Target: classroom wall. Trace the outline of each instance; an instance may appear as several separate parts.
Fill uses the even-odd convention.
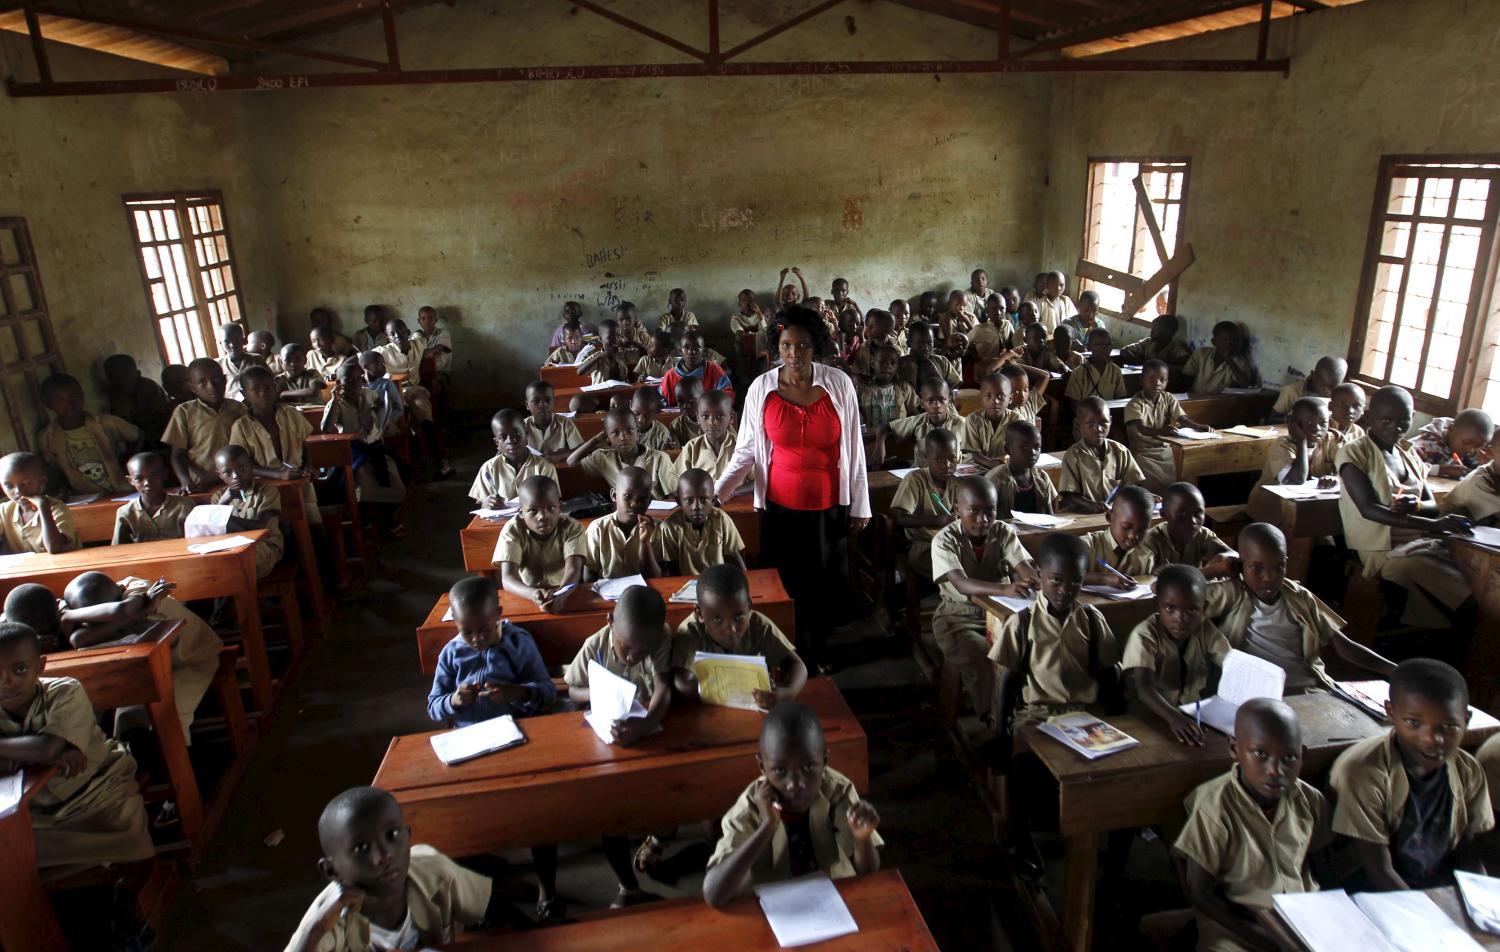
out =
[[[1045,118],[1049,86],[1044,78],[924,75],[541,82],[318,91],[251,98],[255,157],[278,277],[278,305],[286,330],[304,333],[309,308],[331,306],[345,330],[358,326],[364,304],[381,303],[411,320],[423,303],[438,306],[451,322],[460,354],[454,364],[461,404],[485,408],[517,395],[539,362],[563,300],[582,299],[588,320],[599,321],[620,299],[634,300],[649,320],[663,312],[668,288],[687,288],[690,307],[711,330],[725,332],[738,290],[749,285],[767,302],[779,268],[799,264],[817,295],[843,275],[865,307],[924,290],[966,286],[970,270],[985,265],[997,283],[1031,273],[1038,248],[1043,152],[1032,133]],[[404,67],[684,61],[683,55],[565,3],[517,5],[492,1],[428,7],[398,18]],[[890,3],[846,4],[746,54],[764,59],[992,56],[994,34]],[[707,47],[705,5],[641,2],[610,5],[686,42]],[[725,49],[797,13],[798,5],[778,2],[721,5]],[[379,28],[366,25],[327,39],[325,47],[383,58]],[[303,60],[274,66],[308,70]]]
[[[159,375],[161,361],[122,202],[122,194],[210,187],[224,190],[248,316],[253,326],[267,326],[266,308],[275,300],[273,264],[263,253],[241,101],[231,96],[208,99],[162,96],[15,99],[0,94],[0,217],[24,217],[28,224],[54,329],[69,372],[83,380],[91,396],[98,395],[97,363],[115,351],[135,354],[145,374]],[[58,44],[48,44],[54,77],[62,80],[160,75],[162,70]],[[23,80],[36,78],[27,38],[0,32],[0,72]],[[9,426],[0,423],[0,453],[15,447]]]
[[[1500,153],[1500,112],[1494,108],[1500,85],[1493,68],[1497,33],[1494,4],[1478,0],[1371,0],[1351,6],[1273,22],[1271,55],[1290,51],[1291,76],[1141,74],[1057,76],[1048,128],[1050,186],[1042,198],[1046,221],[1043,267],[1072,271],[1082,247],[1089,156],[1186,155],[1192,159],[1185,234],[1198,259],[1180,280],[1179,306],[1193,340],[1206,343],[1214,322],[1231,318],[1251,326],[1259,366],[1268,383],[1292,379],[1291,367],[1305,373],[1320,354],[1347,354],[1379,161],[1383,153]],[[1257,45],[1254,26],[1131,51],[1136,56],[1252,56]]]

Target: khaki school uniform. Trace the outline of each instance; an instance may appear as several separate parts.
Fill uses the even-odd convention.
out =
[[[1343,443],[1348,444],[1363,438],[1366,434],[1365,429],[1356,422],[1351,422],[1345,427],[1340,427],[1336,421],[1330,420],[1330,433],[1340,433]]]
[[[1122,373],[1118,365],[1111,360],[1102,368],[1097,367],[1090,361],[1086,360],[1071,370],[1064,395],[1069,399],[1076,401],[1092,396],[1097,396],[1105,400],[1121,399],[1127,395]]]
[[[1071,351],[1060,357],[1049,343],[1040,353],[1027,352],[1022,359],[1023,364],[1051,374],[1065,375],[1083,363],[1083,358],[1077,351]]]
[[[1009,519],[1012,511],[1017,509],[1017,499],[1022,493],[1015,476],[1010,472],[1009,463],[999,465],[984,475],[997,489],[997,518]],[[1056,485],[1045,471],[1034,466],[1030,473],[1035,499],[1034,511],[1043,514],[1052,514],[1056,507],[1058,491]]]
[[[1029,391],[1027,399],[1019,405],[1013,405],[1010,409],[1020,419],[1030,423],[1041,431],[1041,412],[1045,404],[1045,397],[1037,391]]]
[[[1318,597],[1297,582],[1286,580],[1282,586],[1280,600],[1285,603],[1292,621],[1300,628],[1302,635],[1302,654],[1319,687],[1332,691],[1334,684],[1326,672],[1321,654],[1340,631],[1340,621]],[[1258,600],[1244,585],[1238,577],[1208,582],[1206,598],[1206,616],[1215,621],[1235,648],[1242,650],[1249,638],[1249,630]]]
[[[360,441],[370,444],[383,444],[383,434],[375,414],[372,393],[366,388],[341,398],[328,419],[336,432],[357,434]],[[385,485],[381,484],[374,471],[379,464],[373,460],[355,468],[356,498],[359,503],[398,505],[405,500],[405,488],[393,455],[388,454],[384,457]]]
[[[388,376],[407,374],[407,380],[401,384],[401,396],[419,422],[433,422],[433,406],[430,392],[420,384],[420,368],[426,345],[420,335],[408,339],[408,350],[403,353],[398,343],[392,341],[380,346],[377,350],[385,360]]]
[[[921,404],[916,392],[911,385],[903,381],[895,381],[890,384],[882,385],[871,383],[860,384],[856,390],[861,419],[867,427],[874,428],[920,412]]]
[[[936,369],[939,375],[948,382],[951,387],[957,388],[962,382],[961,372],[957,364],[949,358],[935,353],[929,353],[928,358]]]
[[[639,434],[639,441],[641,445],[654,450],[666,450],[678,447],[678,443],[669,429],[660,419],[652,420],[652,426]]]
[[[1246,388],[1256,386],[1257,370],[1245,355],[1236,355],[1220,364],[1212,360],[1215,350],[1212,346],[1203,346],[1193,352],[1183,369],[1183,375],[1192,381],[1190,389],[1195,393],[1218,393],[1227,388]]]
[[[1485,522],[1500,513],[1500,482],[1493,464],[1482,466],[1465,476],[1449,494],[1439,504],[1443,514],[1456,513],[1466,516],[1476,522]]]
[[[347,353],[338,351],[336,347],[334,353],[325,356],[315,348],[309,347],[306,352],[306,362],[308,369],[316,373],[325,380],[333,380],[337,377],[339,368],[349,358]]]
[[[785,660],[796,652],[793,644],[772,620],[760,612],[752,610],[746,633],[737,646],[731,647],[715,641],[695,609],[679,626],[671,642],[671,667],[691,670],[697,652],[764,657],[773,680]]]
[[[634,366],[634,372],[637,378],[644,379],[648,377],[660,379],[676,364],[677,359],[676,355],[669,355],[659,360],[653,357],[649,353],[642,356]]]
[[[482,921],[491,897],[492,883],[490,879],[463,867],[425,843],[411,846],[405,889],[406,906],[411,923],[419,934],[422,948],[446,944],[455,938],[455,925],[472,926]],[[370,920],[359,912],[351,910],[337,918],[333,927],[316,945],[317,952],[368,952],[372,949]],[[318,924],[314,911],[326,894],[337,889],[338,885],[329,883],[303,918],[288,945],[288,950],[299,947]]]
[[[941,498],[949,514],[956,510],[959,478],[950,476],[945,486],[939,490],[929,471],[924,467],[908,474],[901,479],[889,507],[893,512],[898,511],[914,516],[932,516],[942,514],[931,496],[935,493]],[[930,575],[932,565],[930,553],[931,543],[939,528],[918,528],[904,529],[908,541],[907,556],[912,572],[923,577]]]
[[[985,537],[982,551],[978,552],[957,521],[944,527],[933,538],[930,556],[933,580],[939,584],[940,600],[932,619],[934,638],[947,660],[957,666],[962,686],[980,718],[993,716],[995,673],[989,659],[985,612],[943,578],[955,570],[974,580],[1002,583],[1016,579],[1016,566],[1032,561],[1014,530],[998,518],[992,523]]]
[[[1500,798],[1500,733],[1489,738],[1476,752],[1475,757],[1485,775],[1491,803],[1493,809],[1496,803]]]
[[[1200,568],[1222,553],[1231,551],[1231,547],[1207,527],[1199,526],[1183,545],[1179,546],[1172,537],[1167,524],[1163,522],[1149,528],[1143,536],[1139,548],[1151,551],[1158,570],[1164,566],[1174,564],[1189,565]]]
[[[1010,670],[1022,680],[1021,694],[1014,718],[1014,726],[1079,709],[1100,715],[1098,672],[1114,667],[1120,661],[1116,640],[1099,610],[1077,601],[1064,618],[1054,617],[1044,594],[1038,594],[1034,607],[1004,619],[989,653],[990,660]],[[1089,664],[1091,642],[1097,667],[1091,670]],[[1027,630],[1024,644],[1021,632],[1024,620]]]
[[[1066,294],[1060,294],[1055,300],[1049,299],[1045,296],[1032,298],[1038,309],[1038,321],[1047,331],[1049,335],[1053,332],[1058,325],[1067,321],[1077,314],[1076,305]]]
[[[1244,787],[1236,765],[1224,774],[1197,787],[1185,800],[1188,819],[1173,846],[1223,885],[1225,899],[1254,910],[1271,908],[1274,894],[1318,891],[1318,884],[1305,865],[1311,845],[1322,842],[1326,835],[1329,811],[1326,799],[1313,787],[1300,779],[1278,802],[1274,816],[1269,819]],[[1206,917],[1198,915],[1200,952],[1251,952],[1231,934]]]
[[[528,452],[525,459],[518,468],[503,455],[498,454],[482,464],[468,493],[471,499],[482,504],[487,497],[496,496],[504,500],[517,498],[521,484],[533,476],[544,476],[557,483],[559,477],[555,466],[545,457]]]
[[[1122,443],[1106,438],[1102,440],[1103,457],[1081,441],[1074,443],[1063,456],[1062,477],[1058,486],[1060,493],[1075,493],[1095,502],[1105,503],[1117,488],[1126,485],[1139,485],[1145,482],[1145,476],[1128,449]]]
[[[655,541],[657,558],[661,561],[674,563],[677,574],[697,576],[712,565],[724,564],[732,561],[731,556],[744,548],[744,542],[731,517],[720,508],[711,508],[702,528],[694,527],[680,507],[661,523]]]
[[[969,453],[986,457],[990,459],[1001,460],[1006,457],[1005,440],[1006,426],[1020,418],[1014,411],[1003,410],[998,420],[991,420],[982,410],[970,414],[965,419],[962,444]]]
[[[893,346],[900,356],[906,356],[909,351],[904,339],[899,341],[893,333],[883,341],[878,341],[871,339],[865,339],[863,345],[850,363],[850,373],[868,378],[874,376],[876,359],[875,354],[876,349],[886,344]]]
[[[1180,366],[1189,359],[1190,353],[1182,342],[1174,338],[1159,346],[1148,336],[1121,348],[1121,355],[1127,364],[1142,364],[1149,359],[1158,359],[1172,366]]]
[[[854,861],[856,842],[847,820],[850,809],[861,800],[849,778],[830,767],[824,767],[818,794],[807,814],[808,831],[817,868],[833,879],[856,876]],[[707,865],[711,869],[724,862],[759,829],[764,819],[754,795],[757,781],[747,787],[721,821],[721,835]],[[778,824],[770,843],[753,864],[747,887],[784,880],[812,870],[793,870],[786,826]],[[871,843],[878,848],[885,843],[876,831],[871,837]]]
[[[1281,436],[1268,447],[1266,462],[1256,486],[1280,484],[1282,475],[1295,461],[1297,453],[1297,441],[1290,436]],[[1330,430],[1314,447],[1308,457],[1307,479],[1336,475],[1334,460],[1343,442],[1340,435]]]
[[[185,736],[191,744],[190,728],[196,709],[211,685],[216,672],[223,642],[203,618],[169,595],[162,598],[153,612],[146,617],[149,622],[174,621],[181,623],[171,645],[171,668],[174,699]],[[140,578],[126,577],[119,582],[122,588],[121,601],[138,595],[144,596],[153,583]],[[143,708],[140,712],[142,723],[148,723]]]
[[[572,419],[555,415],[545,429],[538,427],[534,417],[528,416],[525,421],[528,445],[545,455],[550,456],[560,452],[569,452],[585,442]]]
[[[498,567],[505,562],[514,563],[523,583],[529,586],[550,586],[560,584],[564,576],[567,560],[575,556],[586,558],[585,528],[579,521],[567,516],[561,516],[555,532],[545,540],[532,535],[521,518],[512,518],[502,529],[491,562]]]
[[[239,374],[253,366],[265,366],[264,362],[259,358],[247,352],[236,362],[228,356],[222,356],[215,358],[226,378],[225,396],[227,400],[240,401],[243,396],[243,389],[239,379]]]
[[[164,498],[161,507],[153,514],[139,497],[123,505],[117,510],[112,544],[119,545],[185,537],[185,520],[196,504],[192,499],[169,493]]]
[[[697,419],[684,411],[676,415],[675,419],[668,425],[668,429],[676,443],[685,449],[688,443],[702,434],[701,427]],[[730,434],[732,434],[734,429],[733,423],[731,421]],[[732,442],[727,435],[726,442]]]
[[[1311,396],[1322,401],[1327,405],[1330,398],[1306,393],[1306,379],[1298,379],[1282,387],[1272,409],[1272,413],[1285,416],[1289,414],[1293,405],[1304,396]]]
[[[1221,667],[1230,648],[1227,638],[1211,621],[1203,621],[1185,643],[1179,644],[1164,627],[1158,614],[1154,614],[1132,631],[1124,647],[1121,669],[1128,673],[1131,669],[1145,669],[1153,671],[1155,688],[1173,706],[1204,699],[1213,667]]]
[[[61,738],[84,755],[86,767],[72,778],[56,773],[30,800],[30,818],[35,837],[37,867],[135,862],[154,858],[155,852],[148,830],[144,805],[136,781],[137,764],[123,747],[103,735],[83,686],[76,679],[41,677],[36,697],[18,718],[0,707],[0,738],[47,734]]]
[[[1154,553],[1143,545],[1138,545],[1121,553],[1109,531],[1105,528],[1088,533],[1082,537],[1089,549],[1087,572],[1103,572],[1098,563],[1102,560],[1111,567],[1131,577],[1154,574],[1158,569]]]
[[[61,470],[73,494],[87,494],[102,492],[128,492],[132,489],[121,466],[117,446],[133,444],[141,438],[141,431],[132,423],[113,415],[85,413],[83,425],[72,431],[66,431],[54,420],[39,434],[39,447],[46,461]],[[85,451],[91,457],[97,451],[98,460],[86,460],[93,473],[86,473],[79,468],[80,461],[70,449],[73,439],[86,440]],[[96,463],[101,469],[93,469]]]
[[[1124,418],[1130,450],[1146,479],[1146,485],[1155,493],[1161,493],[1166,486],[1176,481],[1176,464],[1170,447],[1162,438],[1138,433],[1129,426],[1132,421],[1145,428],[1175,428],[1183,413],[1180,403],[1171,393],[1162,392],[1153,402],[1143,393],[1137,393],[1125,407]]]
[[[1420,627],[1445,628],[1452,624],[1440,605],[1454,611],[1472,596],[1471,587],[1447,551],[1446,543],[1414,531],[1390,527],[1363,518],[1342,480],[1338,505],[1347,545],[1358,552],[1365,577],[1380,577],[1410,590],[1403,622]],[[1335,455],[1335,471],[1349,463],[1367,474],[1377,502],[1388,506],[1399,485],[1389,468],[1382,449],[1368,436],[1342,446]],[[1410,478],[1416,481],[1415,493],[1419,496],[1425,491],[1427,466],[1405,442],[1396,445]],[[1411,550],[1402,548],[1413,543]]]
[[[939,428],[948,429],[955,437],[960,458],[964,451],[965,420],[956,409],[950,406],[947,416],[939,423],[933,424],[925,411],[891,421],[889,425],[891,433],[900,439],[911,439],[914,443],[912,459],[913,465],[919,466],[923,464],[925,436],[932,430]]]
[[[291,390],[313,389],[315,394],[310,402],[327,402],[321,399],[323,376],[309,366],[300,373],[295,375],[289,372],[285,371],[277,375],[276,382],[279,392],[284,393]]]
[[[545,361],[545,365],[566,366],[574,365],[577,358],[578,351],[570,351],[566,347],[560,346],[549,353]]]
[[[230,505],[232,516],[244,519],[258,519],[266,514],[270,516],[265,528],[265,533],[255,545],[255,557],[257,578],[264,578],[274,569],[281,559],[284,552],[284,539],[279,527],[280,497],[278,488],[258,481],[249,490],[242,492],[226,488],[216,501],[216,505]]]
[[[670,311],[662,314],[658,319],[656,331],[671,331],[675,325],[686,326],[698,326],[698,319],[694,313],[685,309],[681,318],[674,318]]]
[[[240,445],[248,451],[257,466],[274,469],[284,465],[301,469],[304,465],[305,441],[313,434],[314,428],[304,415],[289,405],[279,404],[276,409],[276,423],[280,445],[273,444],[269,430],[249,412],[237,419],[231,428],[230,442]],[[312,483],[310,479],[302,488],[304,509],[309,524],[320,525],[322,520]]]
[[[629,666],[620,660],[613,648],[611,640],[611,625],[607,624],[590,636],[564,672],[564,680],[571,687],[588,688],[589,661],[599,662],[607,671],[635,684],[637,691],[637,698],[644,705],[648,704],[654,693],[656,675],[669,676],[671,665],[671,638],[665,639],[657,651],[647,655],[638,663]]]
[[[594,385],[603,384],[609,381],[620,381],[627,382],[631,381],[632,365],[626,362],[627,355],[622,351],[611,354],[597,351],[586,360],[589,369],[590,383]]]
[[[7,548],[13,553],[43,553],[47,552],[40,512],[29,503],[18,500],[8,500],[0,504],[0,525]],[[67,539],[70,549],[78,548],[79,540],[71,512],[61,501],[47,495],[46,500],[58,531]]]
[[[642,446],[635,460],[626,464],[614,449],[607,447],[597,449],[584,458],[579,465],[585,472],[602,479],[608,488],[613,488],[621,470],[630,466],[637,466],[647,471],[651,478],[651,491],[654,498],[663,499],[674,497],[676,493],[676,462],[664,452]]]
[[[687,440],[676,460],[676,473],[678,478],[689,469],[697,468],[709,473],[716,482],[727,469],[733,454],[736,442],[732,435],[726,434],[718,451],[714,450],[706,436],[700,435]],[[676,483],[674,478],[674,492]]]
[[[640,527],[633,524],[628,534],[612,513],[595,519],[585,529],[585,547],[586,563],[601,578],[608,579],[640,574],[645,558],[645,547]]]
[[[209,474],[215,473],[214,456],[218,450],[231,442],[230,435],[233,423],[248,412],[244,404],[226,397],[216,411],[198,399],[185,402],[175,407],[162,439],[165,444],[185,451],[192,465]]]
[[[1014,330],[1007,320],[1002,328],[990,322],[977,323],[969,333],[970,345],[977,362],[988,362],[1003,350],[1008,350],[1014,348]]]

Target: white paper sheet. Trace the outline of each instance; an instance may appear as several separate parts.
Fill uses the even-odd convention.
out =
[[[507,519],[516,516],[519,512],[519,504],[509,505],[496,509],[481,508],[472,510],[471,514],[487,520],[496,520]]]
[[[1369,680],[1363,681],[1336,682],[1339,687],[1357,698],[1361,695],[1370,702],[1370,706],[1383,713],[1385,703],[1389,700],[1389,682],[1384,680]],[[1467,726],[1467,730],[1481,730],[1500,727],[1500,721],[1488,713],[1477,708],[1469,706],[1470,720]]]
[[[636,574],[630,576],[600,580],[593,583],[592,588],[600,597],[610,601],[615,601],[619,599],[626,589],[635,586],[648,584],[642,574]]]
[[[8,816],[17,808],[21,801],[23,792],[24,775],[20,770],[0,778],[0,817]]]
[[[899,480],[904,478],[908,475],[917,471],[921,467],[912,467],[908,468],[889,470],[889,474]]]
[[[213,505],[206,504],[195,506],[189,513],[184,524],[184,537],[190,539],[209,536],[223,535],[228,531],[227,526],[234,510],[228,505]]]
[[[1272,897],[1275,909],[1312,952],[1347,952],[1352,949],[1361,952],[1396,952],[1375,926],[1359,909],[1343,889],[1306,893],[1278,894]]]
[[[71,500],[67,501],[65,505],[70,508],[84,506],[98,501],[103,497],[104,493],[93,493]]]
[[[607,744],[613,744],[612,728],[615,721],[632,717],[644,717],[648,712],[637,698],[637,690],[635,684],[610,672],[598,662],[592,659],[588,662],[590,702],[590,710],[585,718],[600,740]]]
[[[1219,393],[1227,395],[1258,395],[1266,391],[1260,388],[1234,388],[1225,388]]]
[[[1353,897],[1354,903],[1379,930],[1388,942],[1400,952],[1482,952],[1482,947],[1425,894],[1419,891],[1396,891],[1381,893],[1362,893]]]
[[[1500,549],[1500,528],[1484,526],[1473,526],[1471,541],[1487,547]]]
[[[1276,431],[1271,429],[1259,429],[1250,427],[1246,425],[1237,425],[1225,429],[1221,432],[1254,438],[1264,438],[1276,436]]]
[[[629,386],[629,382],[611,379],[595,384],[591,384],[585,385],[580,388],[582,392],[591,392],[621,387]]]
[[[1082,586],[1082,590],[1087,592],[1116,600],[1133,601],[1153,597],[1154,594],[1151,583],[1143,582],[1137,582],[1134,587],[1127,589],[1118,589],[1111,586],[1101,585],[1092,585]]]
[[[19,569],[22,564],[32,559],[37,553],[23,552],[25,553],[16,553],[0,554],[0,571],[11,571]]]
[[[1040,454],[1035,467],[1043,469],[1061,467],[1063,462],[1061,457],[1046,453]]]
[[[431,736],[430,742],[436,755],[447,765],[452,765],[523,742],[525,737],[512,716],[506,715]]]
[[[140,498],[140,492],[134,492],[123,496],[113,497],[112,501],[123,503],[127,503],[132,502]]]
[[[1500,934],[1500,879],[1476,874],[1461,870],[1454,870],[1456,884],[1468,915],[1479,928],[1491,934]]]
[[[554,416],[570,419],[574,418],[577,412],[572,410],[566,411],[555,411]]]
[[[1036,603],[1036,596],[1034,595],[1029,598],[993,594],[988,597],[996,603],[1018,613],[1024,610],[1034,607]]]
[[[1201,703],[1201,723],[1233,737],[1235,715],[1240,705],[1254,698],[1282,698],[1284,691],[1286,672],[1276,664],[1232,648],[1224,660],[1217,695]],[[1195,715],[1195,701],[1180,705],[1179,710],[1188,715]]]
[[[671,511],[677,509],[678,503],[671,500],[652,500],[648,506],[648,511]]]
[[[187,547],[189,551],[201,555],[235,548],[254,543],[251,538],[241,535],[235,535],[209,542],[194,544]]]
[[[1188,428],[1179,428],[1175,430],[1175,435],[1180,438],[1192,440],[1204,441],[1217,440],[1222,438],[1218,432]]]
[[[671,595],[668,601],[674,603],[679,603],[696,604],[697,600],[697,591],[698,579],[694,578],[688,581],[679,589]]]
[[[1040,528],[1059,528],[1070,524],[1075,521],[1073,518],[1049,514],[1031,513],[1012,510],[1010,514],[1010,520],[1022,525]]]
[[[1320,488],[1317,479],[1312,479],[1300,484],[1266,484],[1264,488],[1272,494],[1288,499],[1332,498],[1336,499],[1339,495],[1341,488],[1337,485],[1327,488]]]
[[[857,932],[858,926],[834,884],[825,874],[820,873],[783,882],[762,884],[755,887],[760,903],[779,945],[783,948],[802,946]]]

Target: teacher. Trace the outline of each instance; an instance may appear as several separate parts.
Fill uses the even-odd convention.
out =
[[[828,669],[819,654],[836,620],[834,605],[849,604],[848,536],[868,524],[871,512],[856,390],[846,372],[816,362],[834,349],[821,314],[797,305],[783,311],[769,330],[769,346],[782,362],[753,380],[746,394],[735,451],[716,487],[718,499],[726,499],[753,471],[755,505],[762,515],[762,557],[777,570],[795,605],[798,650],[810,668]]]

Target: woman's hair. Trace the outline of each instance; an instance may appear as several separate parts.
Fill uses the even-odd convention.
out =
[[[784,328],[794,327],[801,328],[812,337],[815,358],[821,358],[833,352],[833,347],[827,326],[819,312],[799,305],[794,305],[779,311],[771,327],[768,343],[770,349],[774,354],[779,348],[779,339]]]

